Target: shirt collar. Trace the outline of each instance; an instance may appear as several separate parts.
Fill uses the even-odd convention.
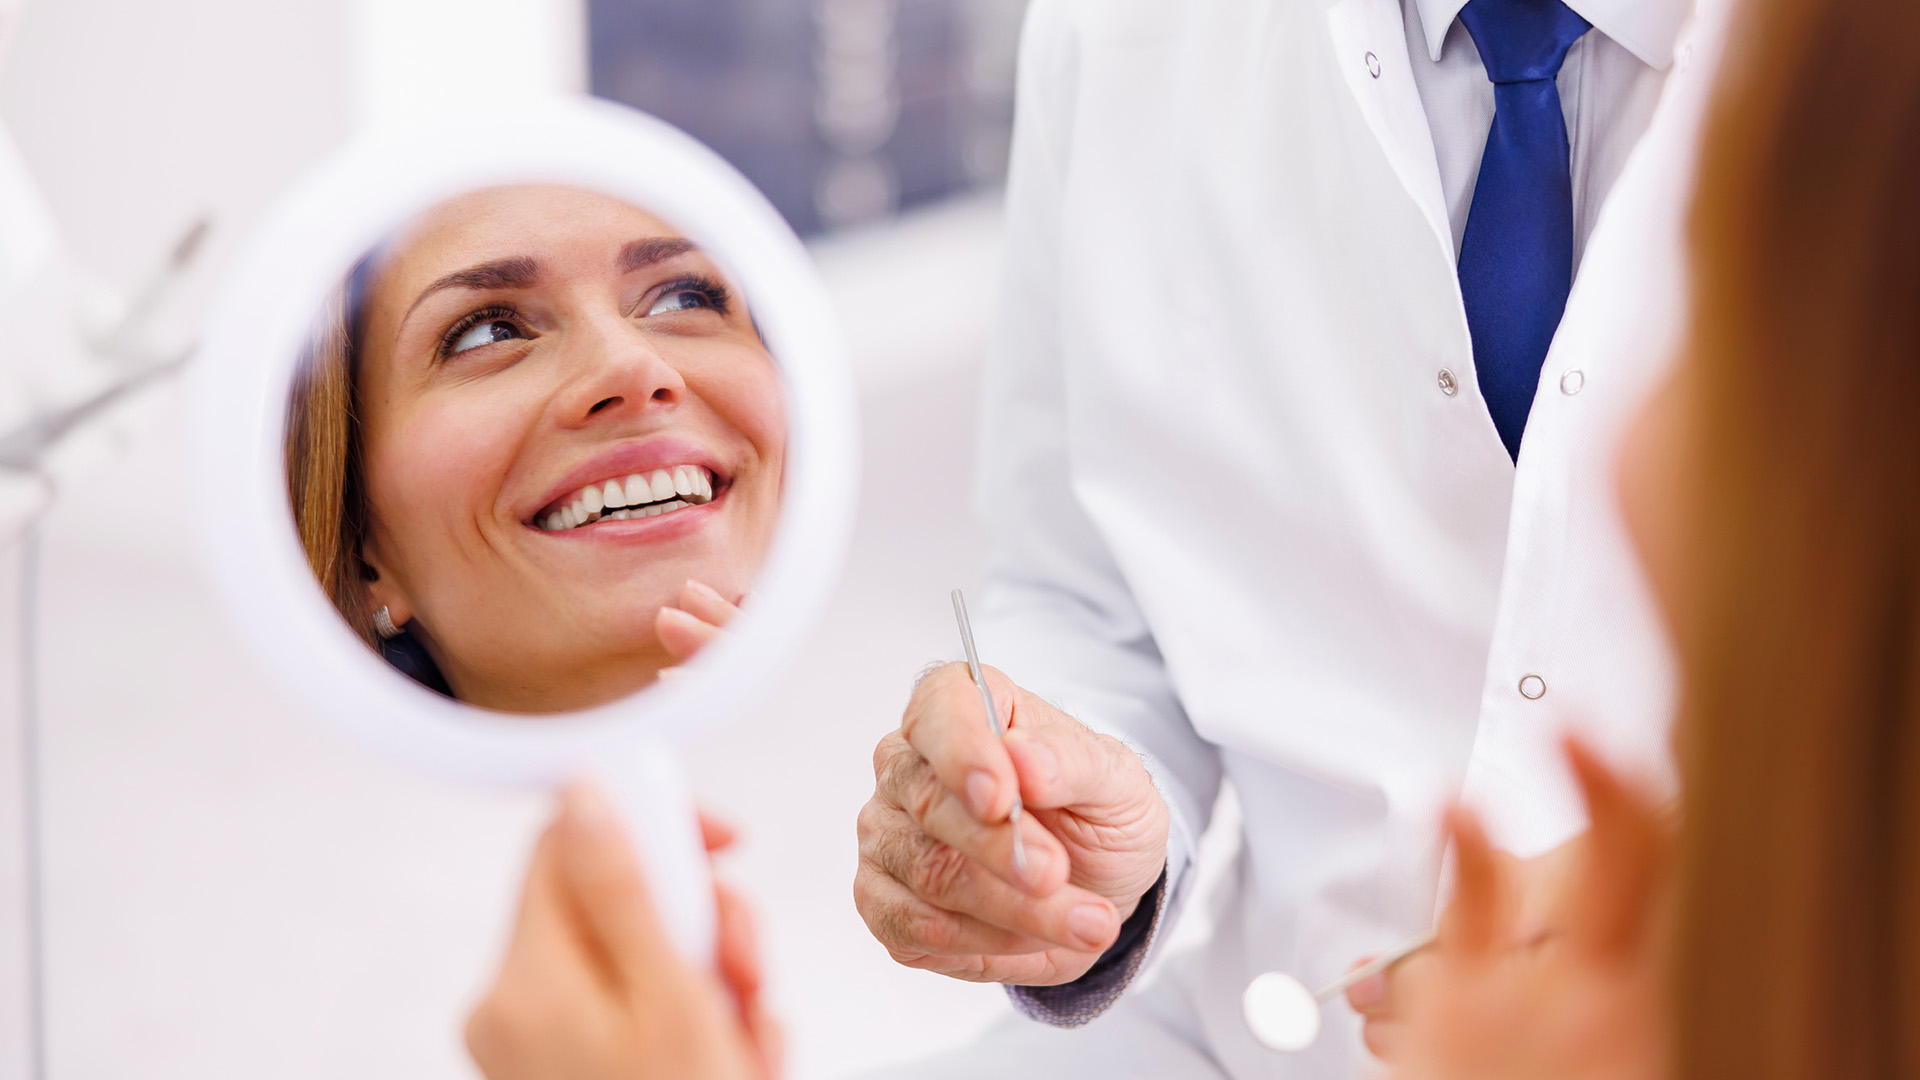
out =
[[[1568,5],[1601,32],[1655,70],[1663,70],[1671,64],[1679,28],[1692,7],[1691,0],[1564,0]],[[1415,0],[1432,61],[1439,62],[1444,38],[1467,0]]]

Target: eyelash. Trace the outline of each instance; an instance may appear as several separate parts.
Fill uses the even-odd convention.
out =
[[[474,327],[490,321],[510,321],[524,334],[524,321],[518,311],[510,305],[491,305],[469,313],[455,322],[442,336],[437,353],[442,360],[451,355],[452,348],[462,335]],[[694,292],[703,296],[716,312],[724,315],[728,312],[731,299],[731,292],[720,282],[697,275],[689,275],[667,283],[655,293],[656,298],[679,292]]]
[[[443,335],[438,347],[438,356],[442,359],[449,357],[453,346],[464,333],[478,325],[494,321],[508,321],[513,323],[518,331],[525,333],[524,321],[518,311],[510,305],[490,305],[467,314],[455,322]]]
[[[687,275],[666,284],[655,293],[656,298],[679,292],[694,292],[702,295],[717,312],[723,315],[727,313],[731,299],[730,291],[720,282],[698,275]]]

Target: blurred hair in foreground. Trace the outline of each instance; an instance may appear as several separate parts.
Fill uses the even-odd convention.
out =
[[[1697,497],[1690,622],[1676,627],[1686,683],[1678,739],[1687,788],[1674,977],[1676,1077],[1756,1079],[1920,1076],[1920,185],[1920,5],[1910,0],[1755,0],[1736,16],[1720,93],[1706,132],[1692,235],[1697,293],[1690,354],[1680,377],[1695,408],[1695,473],[1683,481]]]

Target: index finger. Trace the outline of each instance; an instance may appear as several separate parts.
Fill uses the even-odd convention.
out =
[[[907,706],[900,734],[932,767],[942,786],[950,791],[979,819],[990,823],[1009,815],[1019,782],[1010,757],[999,740],[965,664],[955,662],[936,669],[921,680]],[[1013,694],[1012,682],[995,669],[983,667],[1003,728],[1009,720]]]

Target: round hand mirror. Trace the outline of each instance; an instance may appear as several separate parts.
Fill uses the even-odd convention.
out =
[[[240,634],[311,718],[373,749],[443,776],[490,784],[551,785],[586,772],[600,776],[626,810],[664,921],[689,957],[710,956],[713,918],[703,849],[673,748],[740,710],[807,634],[828,596],[852,521],[857,457],[852,385],[827,297],[801,244],[758,191],[711,151],[659,121],[604,102],[561,100],[368,136],[323,163],[268,213],[225,281],[192,373],[196,475],[208,565]]]

